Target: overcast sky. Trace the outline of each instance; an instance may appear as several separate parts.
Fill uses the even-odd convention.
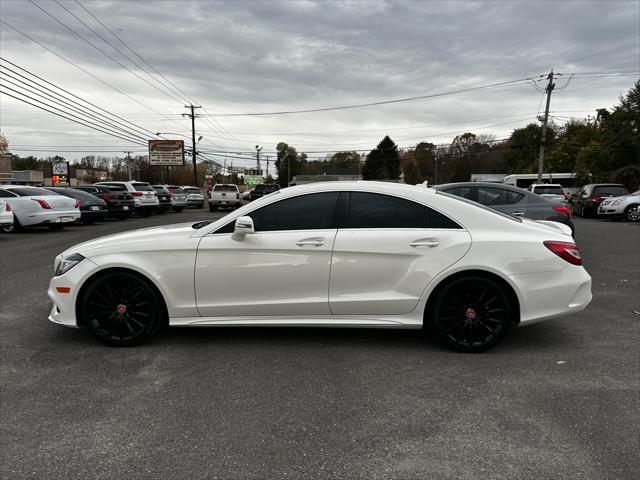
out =
[[[425,95],[533,77],[553,71],[565,74],[556,81],[559,91],[571,73],[639,71],[640,65],[640,1],[469,2],[319,1],[198,2],[60,1],[62,5],[140,65],[145,65],[80,6],[82,5],[171,82],[204,107],[198,114],[269,112],[351,105]],[[202,150],[253,152],[256,143],[264,147],[263,154],[273,154],[277,142],[284,141],[301,151],[314,152],[343,149],[371,150],[386,133],[403,148],[424,140],[444,144],[463,131],[507,137],[513,129],[535,120],[537,112],[544,108],[540,91],[523,82],[506,87],[372,107],[288,115],[216,117],[230,135],[221,132],[210,116],[195,120]],[[185,99],[168,97],[108,58],[28,1],[0,1],[0,18],[130,97],[121,94],[1,23],[1,57],[152,132],[190,133],[190,120],[183,118]],[[144,152],[146,148],[96,132],[0,94],[0,126],[15,153],[43,156],[83,148],[88,151],[62,153],[69,161],[104,150]],[[611,108],[636,82],[638,75],[572,79],[567,88],[552,95],[551,110],[556,122],[585,116],[602,107]],[[33,1],[74,31],[160,89],[164,88],[53,1]]]

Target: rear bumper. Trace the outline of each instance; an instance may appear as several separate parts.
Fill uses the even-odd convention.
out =
[[[563,270],[552,272],[544,272],[509,276],[509,280],[515,285],[520,292],[526,292],[526,295],[519,295],[520,303],[520,325],[532,324],[545,320],[578,312],[585,309],[592,300],[591,283],[591,277],[583,267],[568,265]]]
[[[44,210],[41,212],[33,213],[17,218],[22,226],[32,226],[67,223],[72,223],[80,219],[81,214],[79,210],[75,209],[73,210],[64,211],[58,210],[49,210],[51,211]]]

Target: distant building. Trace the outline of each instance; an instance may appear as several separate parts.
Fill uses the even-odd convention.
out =
[[[11,169],[11,155],[0,155],[0,184],[4,183],[7,184],[11,183],[13,179],[13,175]]]
[[[0,183],[11,184],[23,185],[36,186],[43,186],[43,172],[39,170],[26,170],[22,171],[11,171],[11,177],[8,181],[0,180]]]

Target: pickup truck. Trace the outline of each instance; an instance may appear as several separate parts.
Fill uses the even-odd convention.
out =
[[[210,192],[209,203],[209,211],[212,212],[221,208],[237,208],[243,205],[240,197],[240,193],[236,184],[215,184]]]

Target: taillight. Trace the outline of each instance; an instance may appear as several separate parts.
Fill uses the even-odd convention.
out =
[[[592,201],[599,201],[603,198],[602,197],[595,195],[593,195],[588,198],[588,199]]]
[[[46,209],[51,209],[50,205],[45,201],[40,199],[31,199],[36,202],[40,205],[41,208]],[[77,200],[76,201],[77,203]]]
[[[553,210],[563,214],[567,216],[568,217],[570,217],[570,212],[567,207],[553,207]]]
[[[240,199],[240,194],[238,193],[236,193],[236,199]]]
[[[80,204],[79,200],[76,199],[75,201],[74,208],[80,208]]]
[[[131,195],[135,197],[139,197],[142,196],[142,192],[137,192],[137,191],[135,192],[131,192]]]
[[[10,210],[11,212],[11,207],[9,203],[5,203],[5,211],[9,212]]]
[[[566,261],[574,265],[582,265],[582,261],[579,249],[575,244],[569,242],[549,241],[543,241],[544,245],[550,250],[557,255]]]
[[[104,194],[105,195],[101,195],[100,198],[105,201],[112,200],[113,198],[113,196],[112,195]]]

